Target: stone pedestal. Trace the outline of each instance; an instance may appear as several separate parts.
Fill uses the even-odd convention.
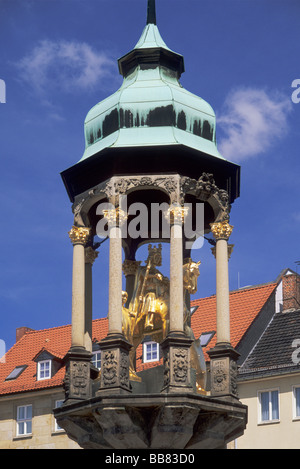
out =
[[[246,426],[247,418],[247,407],[243,405],[237,400],[220,399],[186,392],[168,394],[162,393],[146,394],[101,395],[75,405],[67,405],[54,409],[54,414],[60,427],[64,428],[70,438],[74,439],[83,448],[88,449],[125,450],[152,449],[173,450],[184,449],[191,451],[198,449],[216,449],[225,448],[227,443],[242,435]]]
[[[84,348],[76,347],[72,347],[65,357],[66,368],[66,372],[64,380],[65,397],[67,402],[78,401],[89,399],[92,394],[90,374],[91,376],[91,353],[87,352]]]
[[[225,344],[220,343],[208,352],[210,359],[211,390],[211,396],[216,397],[226,397],[238,399],[237,386],[237,361],[239,354],[230,344],[224,343]]]
[[[193,388],[191,383],[190,366],[190,347],[193,342],[193,340],[187,337],[184,333],[180,334],[171,333],[167,337],[161,344],[161,347],[163,351],[164,359],[164,383],[162,392],[172,393],[183,392],[193,392]]]
[[[132,345],[127,342],[122,334],[108,334],[108,336],[99,343],[101,354],[100,388],[97,393],[97,395],[110,394],[118,394],[129,393],[131,390],[129,380],[129,351]]]

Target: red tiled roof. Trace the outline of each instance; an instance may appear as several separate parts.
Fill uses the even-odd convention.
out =
[[[65,373],[65,367],[60,368],[51,379],[39,380],[36,379],[37,365],[34,359],[43,351],[47,351],[56,358],[61,359],[66,355],[71,345],[71,325],[67,325],[53,328],[35,331],[31,330],[25,333],[21,338],[5,355],[5,362],[0,364],[0,395],[15,393],[26,391],[33,391],[52,387],[61,386]],[[99,340],[107,335],[108,325],[106,317],[105,319],[97,319],[93,321],[93,337]],[[8,375],[13,371],[15,366],[28,365],[26,369],[14,380],[5,381]]]
[[[230,308],[230,331],[231,345],[235,348],[238,344],[270,296],[275,290],[277,283],[270,283],[262,285],[243,289],[230,292],[229,300]],[[196,339],[204,332],[216,331],[216,296],[214,296],[191,301],[191,306],[199,306],[192,316],[191,321],[192,328]],[[204,349],[206,360],[210,360],[206,352],[216,344],[216,333]]]
[[[65,372],[64,367],[60,368],[51,379],[37,381],[36,376],[37,368],[34,359],[43,351],[47,351],[58,359],[62,359],[68,351],[71,345],[71,325],[36,331],[31,330],[25,333],[21,339],[5,354],[5,362],[0,364],[0,395],[45,389],[62,385]],[[235,348],[265,303],[275,289],[277,283],[273,283],[236,291],[230,293],[231,339],[232,344]],[[201,333],[216,330],[216,299],[215,296],[191,301],[191,306],[199,306],[192,317],[192,326],[196,339]],[[108,323],[107,318],[93,320],[93,340],[99,340],[105,337],[108,331]],[[141,344],[137,351],[137,366],[138,370],[150,368],[159,364],[156,362],[143,364],[141,359],[142,351]],[[27,365],[26,369],[16,379],[4,381],[16,366]],[[206,347],[205,352],[214,346],[216,339],[216,334]]]

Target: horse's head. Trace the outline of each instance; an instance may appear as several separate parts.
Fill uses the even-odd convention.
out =
[[[196,293],[197,289],[197,281],[200,274],[199,267],[201,263],[201,261],[197,262],[194,262],[190,259],[183,267],[183,283],[184,287],[188,292],[192,294]]]

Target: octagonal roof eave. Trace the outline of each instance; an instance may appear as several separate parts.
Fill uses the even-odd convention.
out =
[[[87,147],[82,157],[79,162],[83,161],[102,151],[107,148],[127,148],[132,147],[137,148],[174,145],[177,146],[182,145],[206,154],[212,157],[227,161],[219,152],[215,143],[209,140],[174,127],[168,126],[161,126],[157,127],[143,127],[121,128],[103,139],[96,142],[92,145]]]

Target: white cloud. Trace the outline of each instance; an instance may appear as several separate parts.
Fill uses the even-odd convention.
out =
[[[217,118],[217,124],[221,127],[224,136],[219,142],[218,147],[222,155],[232,161],[241,161],[255,156],[268,150],[279,139],[286,135],[288,128],[288,116],[292,108],[291,99],[276,93],[269,93],[261,89],[246,88],[233,91],[228,95],[225,101],[223,110]]]
[[[78,90],[86,90],[94,87],[105,79],[110,79],[115,74],[116,64],[108,54],[104,52],[94,50],[89,44],[73,41],[57,41],[43,40],[38,43],[29,54],[22,58],[17,65],[22,80],[37,92],[44,96],[55,90],[61,90],[65,92],[78,92]]]

